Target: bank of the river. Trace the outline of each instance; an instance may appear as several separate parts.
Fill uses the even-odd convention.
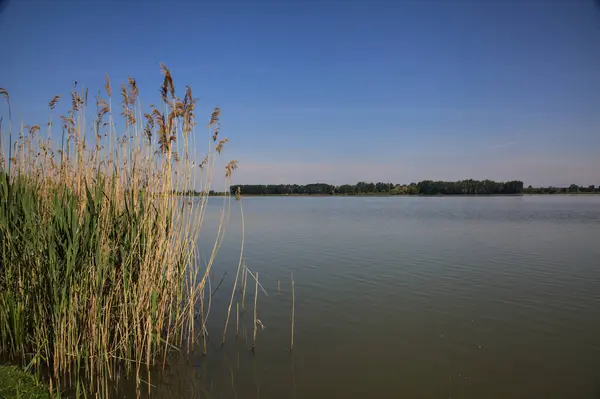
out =
[[[402,194],[376,193],[348,194],[246,194],[241,196],[246,198],[251,197],[507,197],[530,196],[598,196],[600,193],[582,193],[531,193],[509,194],[438,194],[434,195],[412,194],[414,195]]]
[[[563,193],[541,194],[536,193],[534,194],[527,193],[515,194],[448,194],[426,195],[419,194],[415,195],[394,194],[382,193],[367,193],[363,194],[286,194],[253,194],[241,195],[245,198],[264,197],[317,197],[321,198],[326,197],[508,197],[531,196],[551,196],[555,197],[562,196],[598,196],[600,193]]]

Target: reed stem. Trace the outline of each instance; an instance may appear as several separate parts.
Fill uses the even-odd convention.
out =
[[[242,298],[241,305],[243,311],[245,308],[244,304],[245,302],[246,289],[247,279],[248,270],[244,261],[244,268],[243,275],[245,276],[243,280],[244,280],[243,285]]]
[[[252,350],[255,351],[256,344],[257,330],[258,323],[257,322],[257,303],[259,284],[259,275],[257,270],[255,279],[256,281],[255,290],[254,311],[254,326],[253,343]]]

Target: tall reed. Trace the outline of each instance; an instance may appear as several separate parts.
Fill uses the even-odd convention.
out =
[[[203,157],[197,153],[195,110],[196,100],[187,86],[182,98],[176,96],[173,78],[166,66],[160,65],[163,76],[159,104],[143,112],[136,80],[131,78],[119,88],[121,110],[113,110],[113,88],[110,79],[106,78],[104,97],[96,97],[93,123],[87,124],[88,89],[73,87],[67,112],[60,117],[59,135],[55,135],[52,112],[61,97],[55,96],[49,103],[50,117],[45,138],[38,125],[22,126],[13,143],[12,115],[9,119],[8,153],[0,165],[0,352],[19,359],[38,370],[47,369],[55,386],[64,386],[72,376],[89,378],[89,390],[96,390],[102,379],[110,379],[122,369],[135,375],[139,385],[142,370],[165,359],[167,351],[193,339],[195,307],[204,290],[225,230],[230,196],[226,194],[218,231],[206,264],[201,264],[197,244],[206,210],[216,159],[228,140],[220,137],[220,108],[215,108],[208,124],[208,145]],[[224,178],[227,186],[238,162],[230,161],[225,165]],[[200,196],[188,201],[177,194],[200,187]],[[10,106],[7,90],[0,88],[0,92]],[[122,129],[117,131],[117,121],[122,121]],[[204,315],[201,328],[206,332]]]

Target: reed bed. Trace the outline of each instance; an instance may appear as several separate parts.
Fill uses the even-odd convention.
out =
[[[220,108],[215,108],[208,123],[206,141],[197,137],[195,117],[196,100],[188,86],[178,98],[170,71],[161,64],[162,76],[159,104],[143,109],[135,79],[131,78],[118,89],[118,100],[107,75],[103,93],[90,102],[87,89],[75,85],[68,96],[54,96],[49,103],[49,118],[46,125],[23,125],[14,132],[8,90],[0,89],[9,118],[8,132],[1,131],[3,145],[0,154],[0,352],[19,360],[28,368],[47,373],[51,387],[66,387],[85,377],[87,389],[108,397],[104,382],[123,372],[134,376],[139,387],[144,380],[143,371],[164,361],[169,350],[193,344],[195,328],[200,327],[205,337],[210,302],[210,272],[224,235],[229,214],[230,194],[225,195],[218,231],[207,261],[201,264],[196,244],[201,231],[217,159],[228,140],[220,137]],[[223,176],[228,187],[237,162],[231,161],[226,164]],[[67,97],[70,101],[67,112],[57,118],[52,113]],[[190,199],[177,195],[199,187],[202,195]],[[198,303],[202,306],[202,321],[196,321]],[[205,287],[208,291],[208,309],[205,308]],[[94,117],[86,118],[91,109]]]

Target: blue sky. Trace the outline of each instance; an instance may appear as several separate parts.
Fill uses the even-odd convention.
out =
[[[505,0],[273,1],[171,1],[11,0],[0,17],[0,86],[10,90],[14,115],[29,125],[47,120],[47,101],[55,94],[67,94],[74,80],[84,83],[94,93],[102,87],[104,72],[117,84],[131,75],[137,79],[145,103],[157,102],[161,80],[159,62],[169,65],[180,93],[189,84],[200,101],[197,114],[208,118],[214,105],[222,108],[222,134],[231,140],[223,157],[241,162],[234,183],[354,183],[360,180],[405,183],[426,179],[519,179],[534,185],[600,184],[600,7],[592,0]]]

